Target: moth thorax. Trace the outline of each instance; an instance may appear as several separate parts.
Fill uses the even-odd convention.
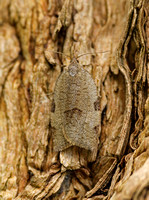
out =
[[[68,68],[69,75],[71,76],[75,76],[78,72],[78,66],[74,64],[70,64]]]

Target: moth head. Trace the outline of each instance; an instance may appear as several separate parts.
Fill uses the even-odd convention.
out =
[[[75,57],[71,60],[73,61],[71,63],[68,67],[68,71],[69,75],[73,77],[74,76],[78,73],[79,69],[79,65]]]

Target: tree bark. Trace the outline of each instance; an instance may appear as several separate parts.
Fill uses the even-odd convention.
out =
[[[0,6],[0,199],[37,199],[64,200],[77,199],[92,200],[107,199],[116,200],[131,199],[135,200],[148,199],[149,195],[148,189],[149,185],[149,148],[149,109],[148,86],[149,81],[148,62],[148,28],[149,2],[145,0],[45,0],[36,1],[32,0],[0,0]],[[98,101],[95,108],[99,102],[98,119],[99,125],[96,130],[98,148],[93,147],[93,151],[85,149],[78,143],[73,143],[67,148],[57,152],[53,148],[54,129],[51,124],[53,108],[53,102],[57,80],[64,71],[68,72],[68,67],[72,61],[72,57],[76,59],[81,69],[89,72],[93,78],[97,88]],[[87,79],[89,87],[92,79]],[[62,92],[60,87],[57,92]],[[80,124],[85,119],[81,118]],[[82,101],[86,98],[84,94]]]

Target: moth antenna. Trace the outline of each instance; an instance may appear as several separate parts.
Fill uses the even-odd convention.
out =
[[[76,59],[82,56],[89,54],[95,55],[99,53],[107,53],[111,51],[101,51],[99,52],[92,53],[90,52],[81,54],[76,57]],[[63,55],[70,58],[71,60],[72,58],[72,57],[64,53],[58,51],[50,50],[45,49],[45,51],[51,52]]]
[[[100,51],[102,52],[97,52],[93,53],[89,52],[90,53],[86,53],[80,54],[79,57],[78,55],[76,59],[82,56],[89,54],[95,55],[99,53],[107,53],[111,51]]]
[[[58,51],[50,50],[45,49],[45,51],[57,53],[68,57],[70,58],[70,56],[64,53]]]

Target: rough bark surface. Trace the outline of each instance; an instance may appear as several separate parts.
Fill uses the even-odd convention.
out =
[[[5,200],[12,199],[19,200],[32,199],[69,200],[73,199],[94,200],[106,199],[117,200],[141,200],[149,198],[149,100],[148,96],[149,78],[148,52],[149,44],[149,0],[21,0],[0,0],[0,7],[0,199]],[[99,115],[99,124],[96,131],[99,139],[98,150],[90,151],[75,145],[59,152],[53,152],[53,146],[51,120],[51,115],[53,95],[56,82],[62,71],[67,70],[72,58],[87,53],[93,53],[84,55],[77,59],[79,64],[92,75],[96,85],[100,104]]]

